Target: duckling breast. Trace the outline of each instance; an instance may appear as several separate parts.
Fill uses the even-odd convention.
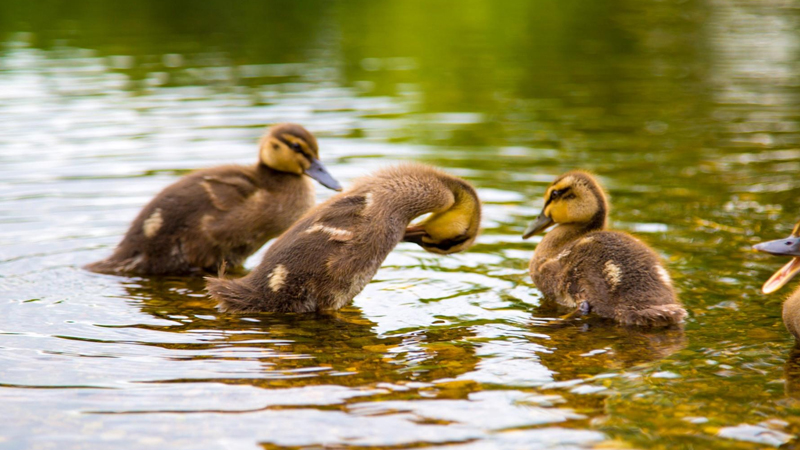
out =
[[[795,338],[800,343],[800,288],[793,292],[789,298],[783,303],[782,314],[784,323],[787,329]]]

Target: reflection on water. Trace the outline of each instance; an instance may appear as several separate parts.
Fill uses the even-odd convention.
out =
[[[762,296],[757,289],[780,262],[748,251],[753,243],[785,236],[797,219],[800,128],[797,87],[800,9],[785,1],[613,2],[465,0],[457,9],[447,2],[300,2],[142,1],[123,5],[89,0],[48,2],[48,8],[13,0],[0,3],[0,394],[6,418],[0,425],[0,447],[7,448],[437,448],[762,448],[789,442],[800,435],[797,355],[780,319],[781,296]],[[446,257],[431,255],[410,244],[400,244],[368,287],[345,310],[321,315],[221,315],[205,295],[202,279],[114,277],[83,272],[80,267],[107,254],[151,196],[189,170],[224,163],[251,163],[262,127],[277,121],[301,122],[319,136],[325,163],[343,184],[376,168],[402,160],[418,160],[443,167],[474,182],[484,202],[483,234],[470,252]],[[684,330],[627,330],[589,320],[565,321],[543,307],[525,269],[536,243],[519,239],[527,221],[539,213],[543,191],[556,175],[579,166],[597,173],[612,198],[612,226],[636,233],[667,260],[690,316]],[[264,250],[247,262],[253,268]]]

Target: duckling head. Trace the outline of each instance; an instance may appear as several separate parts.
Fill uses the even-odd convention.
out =
[[[316,180],[325,187],[338,191],[342,190],[341,186],[330,174],[320,161],[318,153],[318,145],[315,137],[302,126],[290,123],[285,123],[272,126],[261,140],[259,155],[261,163],[273,169],[284,172],[294,173],[300,175],[304,174]]]
[[[407,228],[404,236],[403,241],[416,243],[428,252],[439,254],[449,254],[464,251],[472,245],[479,233],[481,214],[480,201],[473,187],[459,180],[451,188],[454,201],[446,209],[434,212],[421,222]]]
[[[571,171],[560,176],[549,186],[545,194],[545,204],[543,210],[535,221],[530,224],[523,234],[523,239],[526,239],[545,230],[553,225],[562,224],[571,224],[576,225],[587,230],[602,229],[605,225],[608,207],[604,192],[595,178],[590,173],[579,171]]]
[[[754,246],[755,250],[775,255],[793,256],[792,260],[785,265],[770,277],[765,283],[762,288],[763,293],[768,294],[777,291],[791,280],[800,270],[800,221],[795,226],[790,236],[786,238],[761,243]]]

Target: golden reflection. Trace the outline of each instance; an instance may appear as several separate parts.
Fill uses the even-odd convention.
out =
[[[351,305],[340,310],[325,313],[287,314],[268,313],[243,315],[223,314],[216,310],[214,302],[206,296],[203,280],[195,278],[139,278],[123,284],[128,297],[139,302],[142,312],[170,323],[161,325],[141,324],[135,327],[175,333],[203,333],[191,343],[160,343],[152,344],[175,350],[193,351],[191,358],[216,358],[222,360],[260,360],[261,370],[231,378],[222,375],[214,381],[274,388],[326,384],[360,386],[387,383],[429,382],[456,377],[474,369],[478,360],[471,345],[465,342],[475,333],[468,327],[440,327],[382,336],[373,331],[377,323],[366,318],[359,308]],[[466,395],[477,387],[471,384],[457,386],[445,385],[434,388],[422,387],[431,395],[441,395],[450,398]]]
[[[800,400],[800,344],[791,350],[787,357],[784,370],[785,376],[785,391],[787,396],[795,399]]]
[[[554,380],[561,381],[586,378],[610,371],[625,370],[640,364],[657,361],[678,352],[686,346],[686,338],[682,328],[672,328],[659,330],[619,326],[599,319],[565,321],[546,326],[550,339],[542,343],[553,351],[540,354],[542,363],[554,372]]]

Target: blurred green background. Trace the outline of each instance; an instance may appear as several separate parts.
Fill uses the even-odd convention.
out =
[[[762,296],[759,287],[784,261],[750,251],[754,243],[787,235],[798,218],[800,157],[800,5],[795,1],[686,0],[238,1],[3,1],[0,7],[0,395],[7,419],[0,423],[0,445],[13,449],[114,447],[121,448],[540,448],[755,449],[796,445],[800,426],[800,360],[779,318],[782,295]],[[301,122],[320,138],[322,160],[344,184],[381,166],[414,159],[440,166],[473,182],[484,202],[484,232],[471,252],[441,259],[401,243],[363,294],[340,313],[320,317],[219,315],[198,280],[107,277],[85,273],[80,266],[109,254],[142,204],[188,170],[227,162],[252,163],[262,128],[277,121]],[[577,167],[596,172],[610,194],[612,227],[635,233],[664,256],[690,316],[684,331],[644,332],[589,322],[568,327],[543,306],[525,268],[536,244],[519,239],[526,223],[538,213],[547,184],[558,174]]]

